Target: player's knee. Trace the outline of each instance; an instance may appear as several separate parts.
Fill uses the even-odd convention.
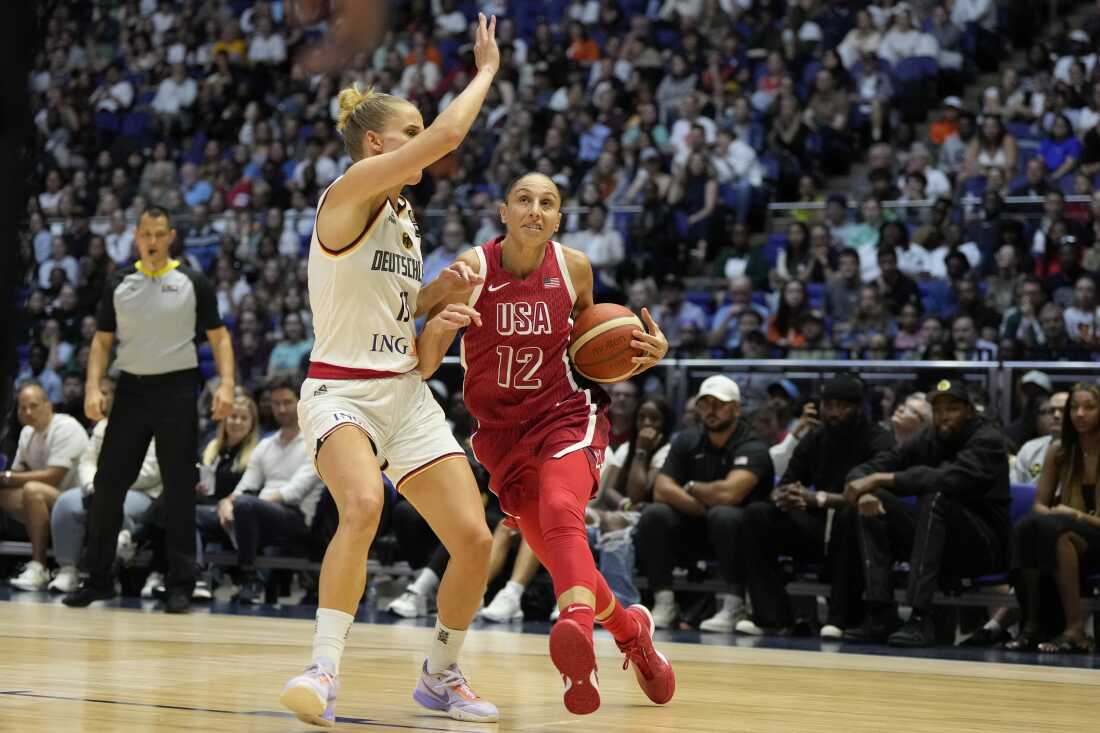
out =
[[[379,497],[360,492],[347,496],[340,511],[340,526],[359,535],[366,535],[373,534],[379,523],[383,503]]]
[[[476,566],[487,566],[493,543],[493,537],[486,525],[478,523],[461,529],[458,533],[448,533],[447,548],[451,555],[453,561]]]
[[[540,517],[544,526],[548,525],[559,524],[566,518],[574,519],[583,525],[584,519],[583,506],[579,506],[575,496],[562,492],[558,492],[540,499]]]

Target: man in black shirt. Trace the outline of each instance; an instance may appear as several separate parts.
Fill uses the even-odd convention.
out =
[[[929,611],[940,575],[956,578],[975,577],[1005,569],[1010,530],[1008,460],[1004,436],[994,424],[977,413],[963,381],[941,380],[927,397],[933,408],[933,424],[903,443],[850,471],[844,497],[859,507],[860,540],[865,570],[867,613],[861,628],[848,630],[843,638],[854,641],[886,641],[892,646],[919,647],[935,643],[935,631]],[[907,600],[914,612],[905,626],[891,634],[897,623],[890,575],[895,559],[910,561]],[[898,497],[917,495],[916,507]]]
[[[82,565],[89,579],[62,601],[71,608],[115,596],[112,568],[126,490],[136,480],[151,439],[155,438],[157,458],[164,480],[163,503],[167,518],[166,537],[168,567],[166,612],[187,612],[195,579],[195,515],[198,441],[197,397],[200,380],[195,342],[197,332],[205,332],[210,341],[221,380],[213,402],[213,419],[226,418],[234,401],[234,359],[230,337],[219,316],[214,288],[206,277],[169,257],[176,235],[164,210],[150,207],[140,217],[134,234],[140,261],[111,275],[97,314],[97,327],[88,360],[85,391],[85,411],[91,420],[102,419],[106,402],[100,386],[117,335],[118,347],[115,365],[120,371],[111,414],[98,461],[94,495],[88,518],[88,539]]]
[[[643,512],[637,528],[638,567],[656,596],[653,614],[657,627],[669,627],[678,614],[672,589],[673,570],[678,560],[692,563],[712,552],[717,556],[721,575],[732,591],[722,595],[719,614],[703,622],[702,630],[730,632],[744,615],[745,570],[740,538],[744,507],[753,502],[766,501],[774,482],[774,468],[766,445],[756,438],[747,422],[740,421],[740,390],[734,381],[720,374],[705,379],[697,396],[696,411],[702,425],[686,430],[673,438],[668,455],[654,486],[654,501]]]
[[[798,442],[779,486],[771,492],[771,501],[754,503],[746,508],[742,538],[749,592],[753,607],[752,620],[746,619],[736,625],[737,632],[758,635],[767,632],[784,635],[790,632],[795,622],[778,563],[779,554],[793,555],[798,559],[826,559],[832,586],[828,623],[820,630],[823,638],[840,639],[842,629],[859,623],[862,618],[862,583],[855,508],[846,502],[842,495],[849,470],[894,446],[893,434],[868,418],[863,409],[864,385],[855,375],[839,375],[825,383],[821,397],[822,423]]]
[[[880,271],[880,277],[875,281],[884,302],[895,317],[907,303],[920,304],[921,300],[919,289],[915,281],[900,271],[898,267],[898,255],[895,248],[887,246],[880,246],[877,251],[877,261]]]

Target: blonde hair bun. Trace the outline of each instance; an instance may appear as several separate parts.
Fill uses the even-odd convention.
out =
[[[350,119],[360,104],[376,96],[373,87],[369,87],[364,91],[360,89],[360,85],[357,81],[352,86],[345,88],[339,92],[338,98],[339,110],[337,124],[337,129],[342,135],[348,125]]]

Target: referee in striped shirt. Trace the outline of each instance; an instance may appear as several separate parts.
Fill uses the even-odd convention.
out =
[[[115,596],[113,565],[126,491],[136,479],[151,439],[155,437],[157,458],[162,472],[167,515],[166,550],[168,565],[166,612],[187,612],[195,579],[195,489],[197,482],[199,372],[196,341],[199,330],[205,331],[213,351],[221,381],[214,396],[213,417],[219,421],[230,412],[234,397],[234,359],[230,335],[219,317],[214,287],[205,276],[169,257],[176,235],[165,210],[151,207],[141,215],[134,235],[140,261],[115,273],[109,280],[97,314],[97,329],[89,355],[86,378],[85,412],[92,421],[104,418],[105,399],[99,387],[116,335],[118,340],[116,366],[121,371],[95,475],[83,567],[89,578],[62,602],[75,608]]]

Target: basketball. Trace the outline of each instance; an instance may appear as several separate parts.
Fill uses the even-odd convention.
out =
[[[640,319],[626,307],[610,303],[595,304],[582,312],[574,324],[568,353],[577,371],[590,380],[600,383],[612,383],[621,381],[632,375],[637,366],[632,360],[635,356],[641,356],[643,352],[631,346],[634,330],[646,330]]]

